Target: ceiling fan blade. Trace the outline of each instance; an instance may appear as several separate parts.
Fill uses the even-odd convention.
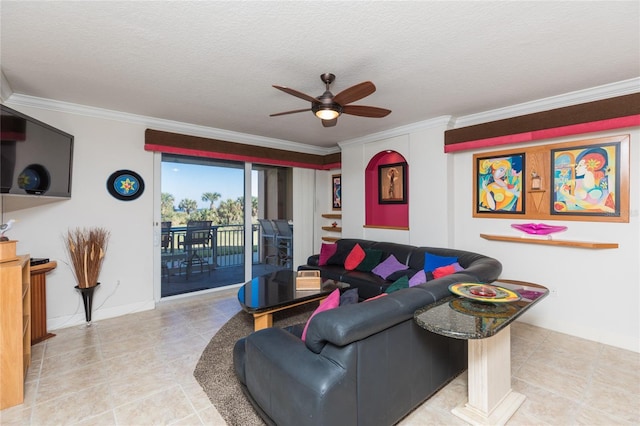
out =
[[[319,103],[318,99],[315,98],[311,96],[290,88],[281,86],[273,85],[273,87],[286,93],[310,102],[313,103]]]
[[[357,105],[348,105],[343,107],[343,113],[353,115],[365,117],[380,118],[384,117],[391,113],[391,110],[377,107]]]
[[[284,115],[311,111],[310,107],[306,109],[293,110],[289,111],[283,112],[278,113],[270,114],[270,117],[272,117]]]
[[[332,127],[336,125],[337,123],[337,118],[330,120],[322,120],[322,123],[324,127]]]
[[[337,94],[333,99],[333,101],[343,106],[350,103],[357,101],[375,92],[376,88],[374,84],[369,81],[365,81],[344,90]]]

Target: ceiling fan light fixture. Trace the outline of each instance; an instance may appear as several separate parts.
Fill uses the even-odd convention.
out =
[[[334,103],[334,104],[325,105],[319,104],[313,106],[312,110],[317,117],[323,120],[331,120],[335,119],[341,115],[342,111],[342,107]]]
[[[336,118],[339,116],[339,112],[329,108],[327,109],[320,109],[314,113],[319,118],[325,120],[331,120]]]

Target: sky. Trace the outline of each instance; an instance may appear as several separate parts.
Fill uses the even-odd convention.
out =
[[[218,192],[223,196],[216,203],[217,207],[222,200],[230,199],[235,200],[243,195],[244,179],[244,169],[227,168],[169,162],[163,161],[161,171],[161,192],[173,194],[175,201],[175,208],[184,199],[192,199],[198,203],[198,208],[209,208],[209,202],[202,202],[202,194],[208,192]],[[257,172],[253,171],[252,176],[252,195],[257,197]]]

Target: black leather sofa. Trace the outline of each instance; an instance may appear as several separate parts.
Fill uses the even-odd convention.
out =
[[[306,265],[299,266],[298,270],[321,270],[321,276],[327,279],[332,279],[349,283],[352,289],[357,287],[360,299],[367,299],[381,294],[393,283],[394,279],[386,280],[372,273],[345,269],[343,263],[346,256],[357,243],[364,249],[376,249],[384,252],[383,259],[392,254],[402,263],[408,266],[407,270],[400,273],[411,276],[424,268],[425,253],[430,253],[437,256],[458,257],[458,262],[464,269],[461,273],[474,277],[473,282],[490,282],[496,279],[501,271],[501,265],[496,260],[480,254],[453,249],[444,248],[422,247],[385,242],[357,239],[341,239],[336,242],[337,248],[336,254],[333,258],[335,263],[319,266],[319,254],[309,256]],[[449,294],[448,289],[444,287],[445,294]],[[493,274],[497,267],[498,275]]]
[[[362,240],[341,240],[345,245],[357,242],[384,247],[412,268],[418,267],[425,250],[441,256],[456,256],[464,270],[426,283],[397,291],[379,299],[343,306],[317,314],[309,324],[305,341],[300,340],[301,326],[289,329],[269,328],[255,332],[237,342],[234,348],[234,368],[244,392],[256,410],[267,424],[288,425],[393,425],[467,368],[467,342],[434,334],[418,326],[412,318],[416,310],[449,295],[448,285],[460,282],[492,282],[501,274],[502,266],[497,260],[475,253],[443,248],[423,248]],[[333,267],[321,270],[323,275],[342,274],[339,279],[361,288],[379,292],[390,283],[350,272],[342,271]]]

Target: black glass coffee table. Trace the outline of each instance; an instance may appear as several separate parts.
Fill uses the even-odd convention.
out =
[[[297,290],[295,283],[296,272],[289,270],[282,270],[255,278],[243,285],[238,292],[238,299],[243,309],[254,316],[254,330],[258,330],[272,326],[273,322],[272,314],[279,311],[305,304],[323,300],[333,291],[337,288],[348,288],[349,284],[321,278],[322,282],[320,290]]]
[[[468,401],[453,409],[451,413],[474,425],[501,425],[506,423],[524,401],[526,396],[511,390],[510,325],[513,321],[538,302],[548,295],[548,289],[537,284],[511,280],[500,280],[491,284],[506,289],[505,299],[513,292],[520,299],[505,303],[478,302],[468,297],[450,296],[416,311],[413,317],[419,326],[437,334],[459,339],[468,339]]]

